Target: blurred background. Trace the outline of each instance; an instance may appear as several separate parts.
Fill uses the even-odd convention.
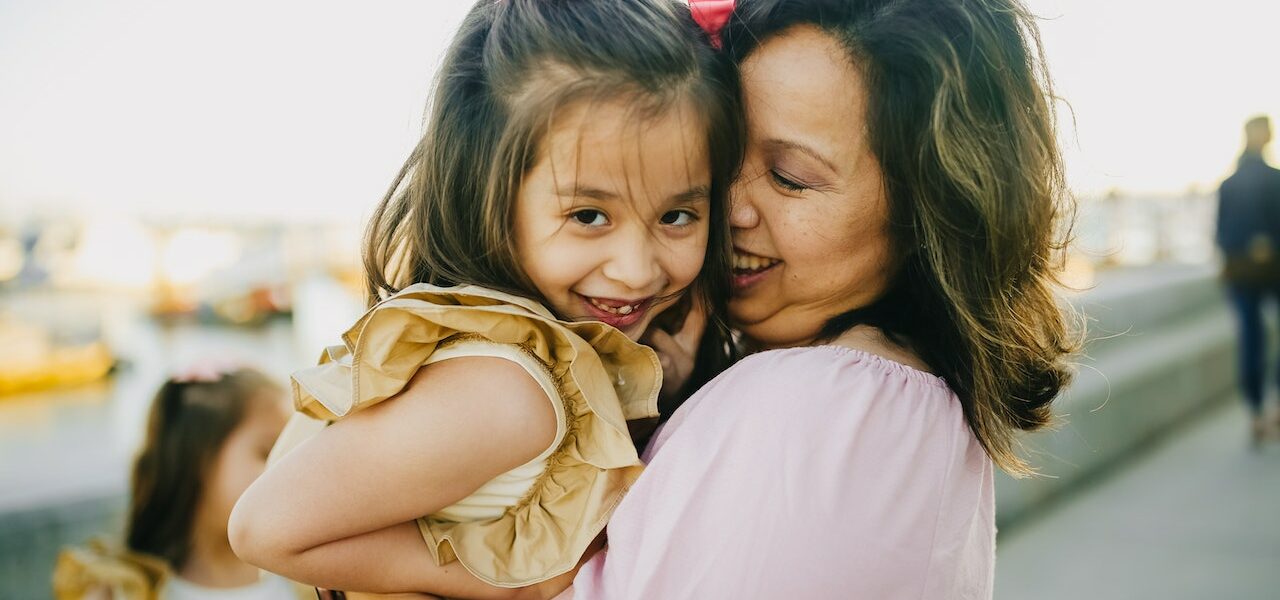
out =
[[[0,0],[0,598],[46,598],[53,559],[59,547],[119,529],[130,461],[142,435],[146,407],[156,386],[175,368],[210,357],[255,364],[284,382],[290,370],[309,365],[362,310],[358,253],[362,226],[416,140],[433,72],[469,2],[384,1],[373,3],[26,0]],[[996,598],[1280,598],[1280,447],[1248,448],[1246,415],[1236,391],[1234,325],[1220,285],[1213,239],[1217,185],[1236,167],[1246,118],[1280,110],[1280,74],[1272,67],[1280,6],[1244,0],[1220,0],[1209,7],[1148,0],[1031,0],[1060,97],[1061,136],[1079,209],[1075,245],[1063,277],[1074,289],[1067,299],[1090,317],[1091,340],[1076,383],[1059,404],[1064,426],[1027,440],[1044,478],[998,481],[1000,537]]]

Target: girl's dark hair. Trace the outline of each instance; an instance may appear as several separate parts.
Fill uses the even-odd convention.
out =
[[[765,40],[798,26],[814,26],[842,44],[868,87],[867,123],[871,147],[882,171],[889,206],[891,245],[899,261],[885,293],[872,304],[835,317],[825,327],[823,335],[830,339],[858,324],[872,325],[915,352],[945,379],[961,401],[968,424],[993,460],[1014,475],[1032,472],[1016,452],[1015,430],[1034,430],[1051,422],[1051,402],[1072,377],[1067,358],[1080,346],[1054,296],[1054,273],[1065,247],[1073,203],[1064,183],[1063,167],[1056,140],[1052,90],[1034,19],[1017,0],[741,0],[726,32],[726,49],[740,64]]]
[[[130,550],[163,558],[173,569],[181,569],[190,555],[193,530],[193,519],[215,460],[231,432],[241,423],[252,400],[265,392],[280,393],[281,388],[261,372],[249,369],[239,369],[223,375],[215,381],[166,381],[157,392],[150,410],[144,442],[135,462],[132,474],[130,507],[126,527],[126,545]]]
[[[535,164],[553,116],[572,102],[618,100],[631,103],[638,118],[654,117],[684,103],[694,105],[704,129],[712,168],[710,233],[704,269],[690,291],[712,317],[697,365],[704,382],[731,362],[728,326],[723,321],[731,277],[731,250],[727,214],[727,192],[743,151],[736,71],[731,63],[712,49],[704,32],[695,24],[685,3],[674,0],[479,0],[466,16],[440,68],[425,119],[425,133],[371,219],[366,236],[364,260],[369,305],[416,282],[443,286],[473,284],[535,299],[543,299],[519,265],[513,232],[513,206],[525,173]]]

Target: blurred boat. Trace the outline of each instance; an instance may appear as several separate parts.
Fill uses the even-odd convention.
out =
[[[68,344],[55,342],[50,331],[41,327],[9,321],[0,321],[0,396],[11,394],[84,384],[100,380],[109,374],[116,361],[106,344],[100,340]]]

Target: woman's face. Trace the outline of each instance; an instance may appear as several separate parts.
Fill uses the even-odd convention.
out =
[[[862,75],[840,43],[815,27],[801,26],[784,31],[761,44],[741,65],[749,143],[743,170],[734,187],[731,221],[735,250],[735,286],[730,308],[735,326],[757,346],[771,348],[812,344],[828,319],[874,301],[885,289],[891,268],[887,204],[880,167],[868,143],[866,120],[867,92]]]

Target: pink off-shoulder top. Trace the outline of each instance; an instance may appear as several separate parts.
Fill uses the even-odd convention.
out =
[[[616,510],[608,526],[608,549],[587,562],[563,597],[576,600],[649,598],[926,599],[989,599],[992,595],[995,538],[993,465],[966,424],[959,400],[939,377],[863,352],[842,347],[821,346],[763,352],[746,358],[706,386],[675,414],[650,445],[646,470]]]

